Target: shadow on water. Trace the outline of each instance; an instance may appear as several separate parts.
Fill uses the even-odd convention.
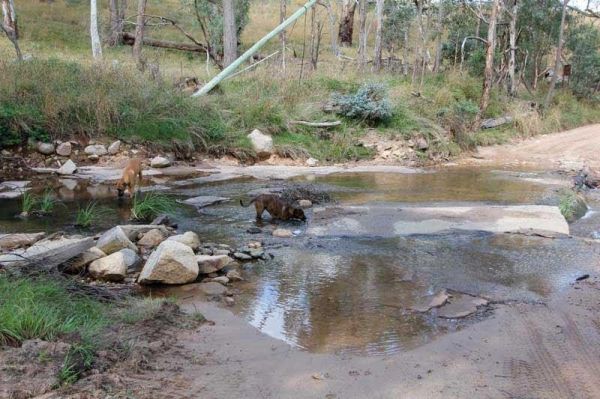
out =
[[[165,192],[181,198],[202,195],[227,196],[231,201],[199,210],[185,206],[180,207],[175,218],[181,231],[191,230],[197,232],[203,241],[241,245],[254,240],[262,241],[267,251],[275,256],[271,261],[244,264],[244,281],[233,285],[240,292],[234,311],[261,331],[309,351],[366,354],[387,354],[415,347],[484,317],[486,312],[479,312],[465,320],[439,318],[436,309],[425,313],[413,312],[411,307],[443,289],[465,292],[495,300],[540,300],[566,286],[580,273],[597,267],[598,247],[573,239],[559,239],[454,231],[441,234],[389,238],[363,237],[309,237],[304,234],[307,224],[292,222],[265,223],[262,233],[255,235],[245,232],[256,225],[252,209],[239,207],[239,200],[255,190],[277,188],[285,184],[312,184],[328,192],[339,203],[362,204],[372,202],[423,203],[431,205],[457,203],[522,204],[543,203],[552,192],[547,186],[510,177],[505,174],[479,170],[457,169],[424,174],[354,173],[296,178],[291,181],[240,179],[235,181],[200,184],[178,181]],[[58,206],[52,217],[22,221],[14,217],[20,210],[20,200],[4,200],[0,202],[0,232],[75,230],[73,225],[77,208],[93,200],[110,211],[92,231],[100,231],[120,223],[128,223],[129,203],[116,201],[109,187],[68,180],[57,183],[54,193],[65,206]],[[275,239],[270,233],[277,226],[301,231],[299,236],[288,240]]]

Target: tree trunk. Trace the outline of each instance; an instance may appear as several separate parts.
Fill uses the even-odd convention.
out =
[[[444,13],[443,4],[443,0],[440,0],[438,4],[438,11],[436,33],[436,50],[434,64],[433,68],[434,72],[439,72],[441,66],[442,54],[442,46],[443,24]]]
[[[376,5],[376,21],[377,25],[376,30],[375,51],[374,56],[374,68],[376,71],[380,71],[382,66],[382,49],[383,37],[382,39],[383,31],[383,18],[384,0],[377,0]]]
[[[223,55],[224,53],[223,62],[224,67],[226,67],[233,63],[237,57],[237,38],[234,5],[234,0],[223,0]]]
[[[341,47],[348,47],[352,46],[353,38],[354,16],[357,3],[357,0],[343,0],[342,7],[342,14],[340,22],[338,36]]]
[[[508,68],[508,76],[509,76],[507,89],[509,96],[513,97],[517,95],[518,80],[516,80],[515,75],[516,53],[516,38],[517,34],[516,29],[517,15],[518,11],[517,0],[511,0],[512,2],[510,13],[509,34],[509,47],[510,45]]]
[[[16,14],[12,0],[1,0],[2,11],[3,15],[3,21],[0,25],[1,29],[14,46],[17,58],[20,62],[23,58],[18,42],[18,34],[16,18]]]
[[[207,48],[203,45],[188,43],[184,43],[162,40],[158,40],[146,37],[143,37],[143,45],[154,47],[171,49],[194,52],[205,53],[207,52]],[[135,45],[135,35],[124,31],[123,36],[123,44],[128,45]],[[217,62],[216,61],[213,57],[213,61]]]
[[[125,5],[126,0],[109,0],[110,22],[110,34],[108,43],[110,46],[114,46],[122,44],[123,39],[122,37],[123,33],[124,15],[126,6]]]
[[[409,43],[409,34],[408,27],[405,27],[404,31],[403,56],[403,62],[402,67],[403,71],[403,75],[406,76],[408,75],[409,67],[408,57]]]
[[[334,0],[328,0],[324,3],[327,10],[328,16],[329,26],[331,45],[331,49],[335,57],[339,57],[338,40],[337,35],[335,31],[336,17],[335,13],[333,9],[332,2]]]
[[[92,52],[94,60],[98,60],[102,58],[102,49],[99,35],[98,24],[97,8],[97,4],[96,0],[90,0],[90,32]]]
[[[563,44],[564,29],[566,12],[567,7],[569,0],[563,0],[563,4],[562,11],[558,42],[556,52],[554,68],[554,72],[552,76],[550,84],[547,95],[544,102],[544,110],[548,109],[552,101],[560,67]]]
[[[367,27],[366,23],[367,15],[367,0],[359,0],[359,36],[358,59],[358,63],[359,69],[363,69],[366,65],[367,61],[366,55],[367,39]]]
[[[135,35],[135,39],[132,51],[133,57],[139,70],[144,70],[144,62],[142,58],[142,50],[144,37],[145,19],[145,13],[147,0],[138,0],[137,14],[136,23]]]
[[[286,67],[285,62],[286,62],[285,58],[286,48],[286,34],[285,30],[281,32],[279,36],[281,45],[281,50],[282,70],[285,72]],[[280,23],[282,23],[286,18],[286,1],[288,0],[280,0]]]
[[[489,104],[490,94],[493,82],[493,76],[494,70],[493,66],[496,41],[496,29],[497,17],[499,9],[499,0],[493,0],[491,12],[489,19],[487,41],[486,45],[487,45],[484,75],[483,88],[479,106],[479,110],[476,116],[473,128],[478,129],[482,118]]]

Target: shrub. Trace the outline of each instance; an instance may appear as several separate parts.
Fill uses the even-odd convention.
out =
[[[36,204],[36,200],[34,196],[34,195],[29,192],[24,192],[23,195],[22,199],[21,208],[22,215],[26,215],[30,214],[33,210]]]
[[[98,221],[104,215],[106,210],[99,208],[95,202],[90,202],[84,207],[79,207],[77,212],[75,225],[80,227],[87,228],[91,226]]]
[[[45,215],[51,214],[53,211],[55,206],[58,202],[54,197],[51,189],[46,189],[42,195],[38,202],[39,206],[39,210],[40,214]]]
[[[384,85],[376,83],[364,84],[355,94],[346,95],[334,94],[332,97],[332,102],[335,107],[339,108],[339,114],[349,118],[360,119],[370,123],[374,123],[389,119],[392,115],[392,110],[391,105],[387,97],[387,91]]]

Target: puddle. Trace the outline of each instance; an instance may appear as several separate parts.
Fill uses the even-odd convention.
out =
[[[175,218],[181,231],[191,230],[197,232],[203,241],[240,245],[252,240],[262,240],[266,251],[275,255],[273,260],[245,264],[243,273],[246,280],[231,286],[239,293],[234,311],[262,332],[309,351],[377,355],[394,353],[419,346],[441,335],[478,321],[487,316],[491,308],[486,306],[464,319],[450,319],[439,316],[460,313],[455,302],[451,312],[443,307],[422,313],[411,310],[428,298],[443,290],[468,293],[494,301],[514,300],[538,301],[564,288],[583,272],[598,271],[597,261],[600,251],[599,246],[568,238],[552,239],[520,235],[457,231],[383,238],[361,236],[317,237],[306,234],[314,211],[308,210],[309,223],[289,222],[265,223],[261,234],[248,234],[246,229],[256,226],[252,209],[239,207],[239,200],[252,191],[279,187],[283,184],[310,183],[329,193],[338,204],[354,205],[377,204],[401,204],[405,206],[500,205],[545,204],[555,198],[554,187],[545,183],[534,173],[527,173],[524,177],[484,170],[450,169],[432,173],[342,173],[323,176],[295,177],[289,181],[259,180],[243,177],[231,181],[185,182],[176,176],[153,182],[170,188],[166,191],[180,199],[198,196],[218,196],[232,199],[203,209],[181,205]],[[93,200],[110,211],[92,231],[100,231],[128,220],[128,202],[118,202],[106,185],[90,184],[83,180],[52,181],[55,193],[62,203],[51,218],[31,218],[25,221],[13,218],[20,210],[20,200],[0,200],[0,232],[73,231],[74,214],[78,208]],[[301,231],[299,237],[288,239],[273,238],[270,233],[277,226]],[[33,191],[43,189],[38,183]],[[169,289],[176,296],[179,289]]]

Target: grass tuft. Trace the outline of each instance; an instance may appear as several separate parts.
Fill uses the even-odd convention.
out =
[[[36,204],[36,199],[34,195],[27,191],[23,193],[23,195],[21,205],[21,211],[23,215],[27,215],[31,213],[33,210]]]
[[[100,220],[101,217],[105,214],[104,210],[97,206],[96,202],[90,202],[84,207],[79,207],[76,215],[76,219],[75,226],[84,228],[88,228]]]
[[[172,214],[176,208],[176,202],[169,196],[155,192],[149,192],[149,193],[138,195],[137,194],[133,196],[131,211],[131,217],[135,220],[150,220],[162,214]]]

